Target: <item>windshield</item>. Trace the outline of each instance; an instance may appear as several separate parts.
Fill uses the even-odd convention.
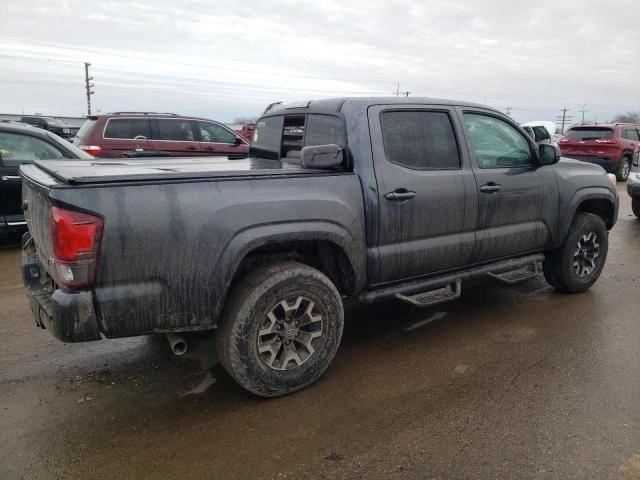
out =
[[[567,137],[574,140],[590,140],[605,139],[609,139],[613,138],[613,132],[610,128],[587,127],[585,128],[575,128],[571,130],[567,133]]]

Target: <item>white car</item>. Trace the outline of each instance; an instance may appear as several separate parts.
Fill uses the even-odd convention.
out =
[[[531,135],[533,131],[533,138],[537,144],[548,144],[557,145],[557,141],[555,138],[556,127],[555,123],[548,121],[533,121],[522,124],[523,128]]]
[[[631,198],[632,208],[633,212],[636,217],[640,218],[640,145],[638,145],[635,150],[633,157],[631,169],[627,179],[627,191]]]

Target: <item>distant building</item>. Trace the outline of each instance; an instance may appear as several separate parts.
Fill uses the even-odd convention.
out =
[[[6,114],[0,113],[0,120],[6,120],[19,121],[24,116],[42,116],[55,118],[67,123],[68,124],[73,127],[80,128],[86,119],[85,117],[76,117],[62,116],[48,115],[32,114],[34,115],[26,114]]]

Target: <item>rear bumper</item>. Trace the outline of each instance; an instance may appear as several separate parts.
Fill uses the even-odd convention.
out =
[[[59,289],[53,289],[44,269],[36,255],[23,250],[22,265],[23,280],[26,290],[28,300],[37,326],[45,328],[55,337],[63,342],[83,342],[101,339],[98,323],[95,312],[92,291],[67,291]]]
[[[620,164],[620,158],[613,158],[602,156],[578,155],[566,154],[561,155],[564,157],[582,161],[599,165],[604,168],[607,172],[611,173],[615,173],[618,169]]]

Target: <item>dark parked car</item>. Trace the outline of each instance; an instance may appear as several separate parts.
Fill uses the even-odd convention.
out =
[[[79,129],[53,117],[35,116],[23,116],[20,121],[28,124],[51,132],[63,138],[68,139],[73,137]]]
[[[25,229],[26,225],[21,207],[21,180],[19,176],[19,167],[23,164],[42,159],[62,160],[67,159],[91,159],[92,157],[68,142],[51,132],[23,124],[0,122],[0,233],[12,230]]]
[[[640,126],[626,123],[617,123],[613,124],[602,124],[595,126],[577,126],[570,129],[560,141],[559,145],[563,156],[600,165],[608,172],[614,173],[619,181],[625,181],[629,176],[633,153],[640,140]]]
[[[246,155],[249,150],[249,142],[229,128],[222,124],[211,120],[181,116],[173,114],[119,112],[111,114],[89,116],[76,135],[74,143],[87,152],[96,157],[113,158],[128,156],[144,156],[155,153],[168,156],[213,156]]]
[[[249,159],[166,159],[99,162],[40,162],[22,167],[23,199],[29,230],[23,240],[23,274],[36,323],[66,342],[167,332],[176,352],[185,351],[186,339],[175,336],[181,332],[215,330],[221,364],[241,386],[261,396],[279,396],[308,386],[325,371],[338,349],[343,329],[343,296],[366,302],[392,298],[421,308],[459,297],[464,281],[488,276],[510,284],[535,276],[542,270],[549,283],[564,293],[589,290],[601,273],[607,257],[608,233],[617,220],[618,198],[614,177],[595,165],[561,158],[557,146],[536,144],[513,120],[498,111],[481,105],[423,98],[334,98],[309,102],[297,107],[276,106],[257,121]]]

